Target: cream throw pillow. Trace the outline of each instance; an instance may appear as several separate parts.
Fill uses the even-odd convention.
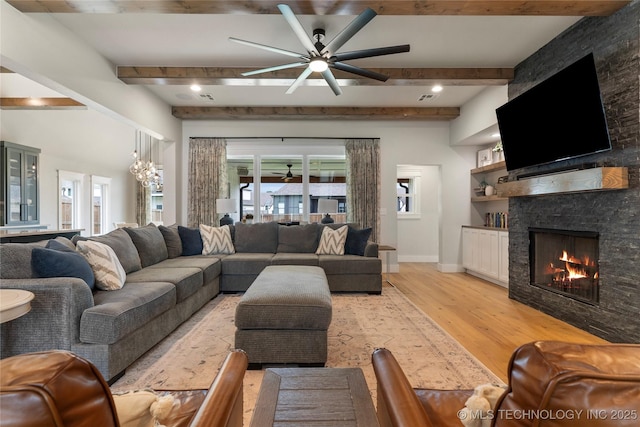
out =
[[[91,267],[95,277],[95,287],[102,290],[117,290],[122,288],[126,279],[126,273],[117,256],[111,247],[102,243],[88,240],[84,241],[77,241],[77,249],[85,258]]]
[[[137,390],[123,393],[122,394],[114,393],[113,396],[119,421],[121,427],[162,427],[162,425],[158,420],[166,417],[179,402],[174,400],[173,396],[169,395],[159,397],[156,393],[151,390]]]
[[[349,227],[345,225],[335,230],[334,230],[327,226],[324,227],[318,247],[315,254],[322,255],[344,255],[345,249],[345,244]]]
[[[230,228],[227,224],[220,227],[216,227],[200,224],[200,232],[203,245],[202,255],[219,254],[233,254],[235,250],[231,237]]]

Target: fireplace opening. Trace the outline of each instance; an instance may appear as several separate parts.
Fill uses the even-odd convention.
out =
[[[599,304],[599,277],[598,262],[599,256],[598,239],[600,235],[596,232],[544,229],[530,228],[530,273],[532,285],[576,299],[591,304]]]

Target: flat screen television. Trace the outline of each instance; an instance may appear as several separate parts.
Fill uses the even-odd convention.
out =
[[[496,113],[503,147],[507,171],[531,166],[550,163],[604,151],[611,149],[611,144],[596,71],[593,55],[589,54],[496,109]]]

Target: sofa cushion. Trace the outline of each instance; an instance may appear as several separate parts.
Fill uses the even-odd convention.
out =
[[[65,245],[65,250],[61,250],[52,248],[34,248],[32,254],[32,266],[35,274],[41,277],[47,278],[54,277],[76,277],[84,280],[91,289],[94,289],[95,278],[91,267],[85,258],[80,254],[70,250]]]
[[[188,267],[202,269],[204,284],[212,283],[221,273],[221,263],[219,258],[210,256],[204,256],[199,256],[183,257],[168,259],[148,267],[149,269],[162,268]]]
[[[77,249],[88,262],[95,276],[95,287],[102,290],[117,290],[123,287],[126,277],[126,273],[115,252],[111,247],[103,243],[87,240],[89,241],[78,241],[77,245]]]
[[[27,279],[37,277],[32,268],[32,249],[39,247],[45,247],[47,241],[30,243],[6,243],[0,244],[0,278],[5,279]]]
[[[319,266],[322,267],[327,275],[362,274],[381,274],[381,261],[379,258],[356,256],[358,255],[318,255]]]
[[[356,255],[364,256],[367,243],[371,235],[372,228],[367,228],[359,230],[351,226],[348,226],[348,231],[346,240],[345,245],[345,254]]]
[[[220,254],[233,254],[235,251],[231,237],[229,226],[225,225],[220,227],[215,227],[202,224],[199,227],[203,246],[202,255]]]
[[[257,275],[267,266],[271,264],[271,260],[274,255],[273,254],[259,253],[235,253],[235,254],[227,256],[221,259],[222,265],[222,275]]]
[[[182,256],[202,255],[203,246],[200,231],[198,228],[191,228],[182,226],[178,226],[178,232],[181,240],[183,252],[182,251]]]
[[[179,267],[165,268],[160,267],[156,268],[148,268],[129,274],[126,281],[127,286],[143,282],[165,282],[172,283],[176,288],[176,299],[178,303],[183,301],[190,296],[196,293],[204,285],[203,273],[200,268],[190,267]]]
[[[315,254],[322,255],[343,255],[345,250],[345,244],[348,230],[348,226],[345,225],[335,230],[329,227],[324,227],[318,247]]]
[[[318,256],[314,253],[277,253],[273,255],[271,261],[271,265],[297,265],[318,266]]]
[[[140,258],[137,249],[128,233],[121,228],[119,228],[104,235],[87,238],[75,236],[73,237],[77,237],[76,246],[79,241],[88,240],[99,242],[108,245],[113,249],[126,273],[128,273],[142,269]]]
[[[168,253],[164,238],[159,229],[153,223],[139,228],[131,228],[129,227],[123,228],[131,238],[138,252],[140,258],[141,264],[143,268],[157,263],[168,258]]]
[[[270,222],[266,223],[261,223],[251,224],[237,223],[235,226],[235,237],[234,244],[236,252],[247,253],[275,253],[278,245],[278,229],[279,225],[275,222]]]
[[[177,223],[169,226],[160,225],[158,228],[162,234],[166,245],[168,254],[168,258],[176,258],[182,255],[183,250],[182,246],[182,242],[179,233]]]
[[[83,312],[80,323],[80,339],[83,343],[104,344],[113,344],[161,314],[174,307],[176,303],[176,287],[170,283],[162,282],[151,282],[149,283],[134,283],[125,285],[122,289],[113,292],[97,291],[94,295],[95,306],[87,309]]]
[[[318,224],[306,224],[302,225],[284,226],[280,225],[278,229],[278,240],[277,253],[315,253],[318,246]]]

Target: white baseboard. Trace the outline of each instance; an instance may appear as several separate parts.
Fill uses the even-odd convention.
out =
[[[398,255],[398,262],[419,263],[437,263],[439,259],[437,255]]]
[[[461,266],[463,265],[455,264],[446,264],[438,263],[437,267],[438,271],[445,273],[458,273],[463,272],[466,270]]]

